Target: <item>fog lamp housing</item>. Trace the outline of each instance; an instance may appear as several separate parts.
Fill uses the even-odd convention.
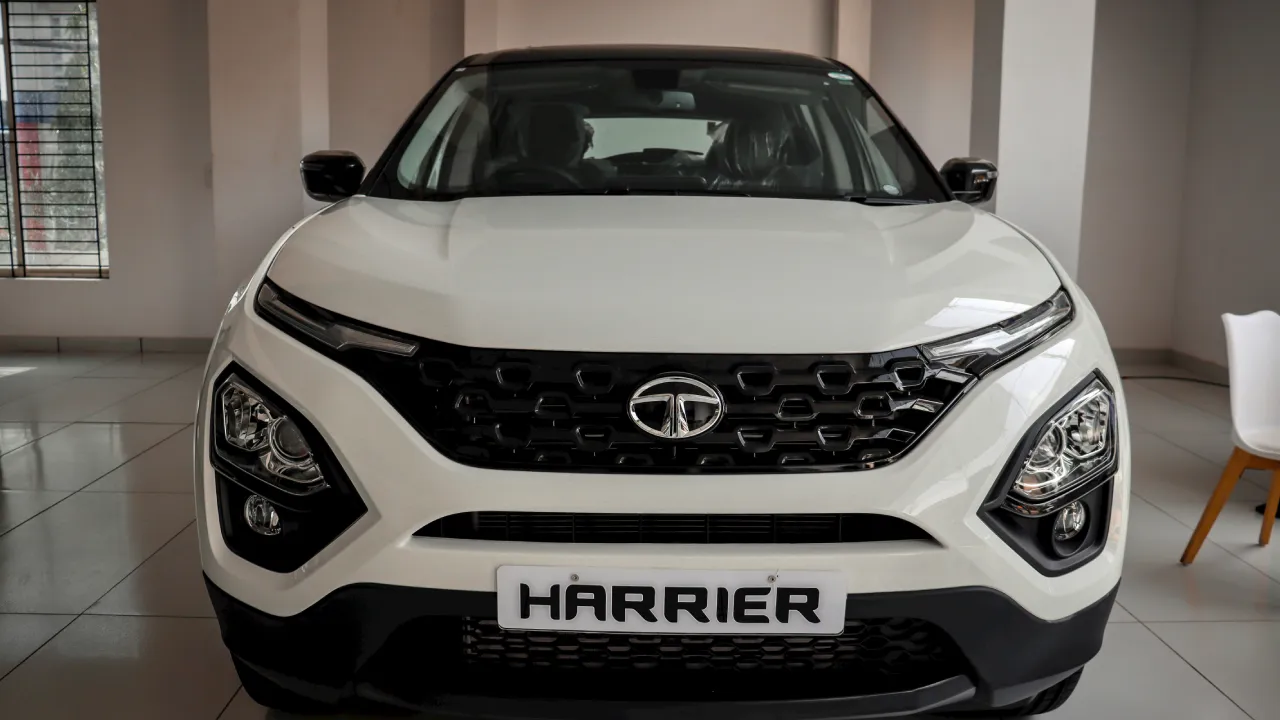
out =
[[[213,385],[210,424],[210,458],[213,465],[222,536],[231,552],[267,570],[284,573],[295,571],[365,514],[368,509],[322,436],[304,415],[243,368],[233,363],[221,373]]]
[[[1017,447],[979,512],[984,522],[1040,572],[1048,576],[1063,574],[1094,558],[1105,547],[1114,477],[1118,468],[1119,443],[1118,410],[1113,390],[1101,373],[1094,372],[1077,385],[1031,427]]]
[[[1079,501],[1073,501],[1056,514],[1053,529],[1053,540],[1060,542],[1065,542],[1074,539],[1085,527],[1088,520],[1087,508]]]
[[[244,504],[244,513],[245,521],[252,531],[264,536],[275,536],[281,533],[279,515],[274,505],[269,500],[258,495],[251,495]]]

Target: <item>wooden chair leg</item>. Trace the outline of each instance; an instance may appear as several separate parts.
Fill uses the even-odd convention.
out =
[[[1204,510],[1199,522],[1190,539],[1181,558],[1181,564],[1188,565],[1192,563],[1240,477],[1249,464],[1251,456],[1248,452],[1236,447],[1214,492]]]
[[[1259,538],[1259,544],[1265,546],[1269,544],[1276,515],[1277,509],[1280,505],[1280,468],[1273,471],[1271,485],[1264,515],[1263,522]]]

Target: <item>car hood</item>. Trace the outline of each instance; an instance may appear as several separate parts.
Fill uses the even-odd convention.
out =
[[[1061,283],[1038,247],[997,218],[960,203],[901,206],[868,206],[850,202],[768,198],[634,195],[630,196],[549,196],[474,198],[444,204],[359,197],[334,205],[301,225],[282,247],[267,274],[282,288],[318,306],[377,326],[447,342],[477,347],[618,352],[832,353],[888,351],[957,334],[1006,319],[1050,297]]]

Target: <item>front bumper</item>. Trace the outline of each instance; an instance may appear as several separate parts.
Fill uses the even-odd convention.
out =
[[[251,606],[277,616],[297,615],[341,587],[362,583],[487,592],[496,590],[496,568],[505,565],[748,570],[832,570],[845,575],[850,595],[972,586],[996,588],[1032,614],[1048,621],[1068,617],[1103,597],[1119,581],[1128,509],[1128,433],[1118,375],[1099,324],[1086,312],[1061,334],[980,381],[903,459],[878,469],[850,472],[684,476],[533,472],[469,467],[445,459],[374,390],[355,375],[263,322],[242,299],[225,321],[207,367],[195,444],[197,520],[203,568],[217,585]],[[220,531],[214,470],[209,455],[212,382],[234,361],[313,423],[343,467],[368,510],[347,530],[293,573],[271,573],[229,550]],[[1120,467],[1114,479],[1106,547],[1094,560],[1060,578],[1042,575],[979,517],[979,510],[1011,454],[1032,424],[1089,374],[1100,370],[1116,388],[1120,407]],[[577,513],[873,513],[907,520],[936,540],[817,545],[573,545],[455,540],[414,536],[421,528],[444,516],[481,511]]]
[[[578,705],[501,699],[510,686],[473,686],[447,671],[436,676],[416,648],[455,650],[460,618],[493,618],[497,568],[506,565],[624,568],[835,571],[847,578],[848,618],[920,618],[936,625],[956,644],[965,667],[924,685],[898,690],[850,687],[843,694],[813,693],[807,703],[785,705],[800,718],[841,718],[911,713],[933,707],[998,707],[1032,695],[1081,667],[1097,650],[1120,575],[1128,510],[1129,438],[1118,374],[1097,318],[1085,310],[1067,329],[978,382],[910,453],[886,467],[853,472],[685,476],[532,472],[469,467],[444,458],[371,387],[348,371],[262,321],[243,298],[228,312],[208,364],[195,441],[197,522],[202,562],[229,648],[241,661],[299,694],[330,700],[362,698],[390,706],[422,707],[485,717],[572,717]],[[217,485],[209,453],[212,383],[233,362],[316,426],[368,511],[293,573],[270,572],[231,552],[220,530]],[[1120,415],[1120,465],[1113,479],[1105,547],[1089,562],[1058,577],[1041,573],[983,521],[978,512],[1009,458],[1032,425],[1086,377],[1098,371],[1116,388]],[[811,545],[700,545],[566,544],[462,540],[414,535],[444,516],[483,511],[574,513],[868,513],[905,519],[935,539]],[[454,636],[412,643],[424,624]],[[697,700],[681,700],[681,712],[706,717]],[[753,698],[766,718],[774,704],[796,700]],[[649,710],[672,718],[669,703]]]
[[[969,587],[940,590],[847,596],[846,617],[852,619],[895,617],[921,619],[939,628],[954,641],[962,658],[954,673],[930,676],[917,685],[861,687],[853,676],[820,690],[797,693],[796,676],[752,675],[752,686],[716,687],[701,673],[685,686],[669,675],[661,683],[635,669],[606,688],[589,674],[562,684],[546,674],[536,686],[507,682],[490,672],[469,672],[457,629],[463,618],[495,618],[496,602],[494,593],[364,585],[342,587],[296,617],[271,616],[236,600],[207,581],[225,641],[233,655],[280,686],[308,697],[348,705],[431,711],[437,715],[496,718],[591,718],[623,715],[630,718],[794,717],[807,719],[876,717],[922,712],[939,708],[973,709],[997,707],[1019,701],[1061,680],[1091,659],[1099,648],[1117,588],[1080,612],[1055,622],[1038,619],[996,590]]]

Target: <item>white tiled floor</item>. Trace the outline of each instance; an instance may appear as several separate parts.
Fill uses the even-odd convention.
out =
[[[217,630],[199,572],[190,482],[191,424],[203,356],[23,355],[0,355],[0,716],[7,720],[85,718],[262,720],[270,716],[240,690]],[[1088,669],[1075,696],[1053,720],[1209,720],[1280,719],[1280,550],[1255,546],[1260,517],[1252,511],[1271,478],[1254,473],[1241,483],[1194,566],[1184,569],[1176,561],[1231,449],[1228,394],[1219,388],[1173,381],[1139,380],[1126,382],[1134,432],[1134,497],[1125,578],[1101,655]],[[1132,373],[1177,374],[1169,368],[1132,368]]]

